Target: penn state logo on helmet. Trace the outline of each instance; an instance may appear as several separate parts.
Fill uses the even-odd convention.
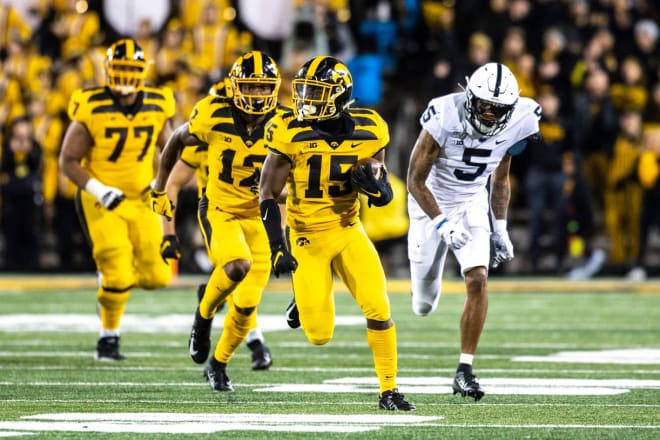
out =
[[[519,97],[519,87],[515,77],[508,67],[499,63],[488,63],[475,70],[468,80],[465,91],[467,100],[465,106],[468,121],[481,134],[490,136],[499,132],[505,127],[509,120]]]
[[[106,81],[108,86],[113,90],[123,95],[126,95],[137,92],[142,89],[147,72],[148,64],[145,58],[143,50],[135,40],[131,39],[121,39],[114,43],[107,49],[105,65],[106,71]]]
[[[338,117],[341,112],[350,106],[353,84],[352,76],[347,66],[338,59],[328,56],[318,56],[305,63],[295,76],[292,82],[292,97],[294,105],[294,113],[298,120],[325,120]]]

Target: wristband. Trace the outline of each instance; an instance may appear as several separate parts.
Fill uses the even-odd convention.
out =
[[[89,193],[93,195],[100,200],[107,191],[107,187],[96,179],[91,177],[87,182],[84,189]]]
[[[432,221],[434,224],[435,229],[438,230],[447,222],[448,222],[448,218],[443,214],[436,216]]]
[[[507,228],[507,220],[505,219],[496,219],[495,222],[494,226],[494,230],[497,232],[506,232]]]

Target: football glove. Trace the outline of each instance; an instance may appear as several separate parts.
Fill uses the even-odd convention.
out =
[[[443,214],[442,214],[433,219],[433,224],[435,229],[445,243],[453,250],[458,250],[467,244],[472,238],[471,234],[462,224],[451,221]]]
[[[271,248],[271,257],[272,271],[277,278],[281,274],[292,272],[296,270],[298,265],[297,261],[288,250],[284,244],[279,244]]]
[[[351,182],[353,187],[368,196],[368,206],[371,207],[373,205],[379,207],[387,205],[393,199],[393,193],[391,185],[387,177],[387,170],[383,166],[381,170],[381,176],[377,179],[371,166],[359,166],[351,174]]]
[[[510,261],[514,258],[514,249],[508,233],[506,229],[506,220],[496,220],[494,230],[491,234],[491,241],[493,252],[492,267],[497,268],[502,263]]]
[[[173,259],[177,260],[181,258],[180,247],[176,235],[172,234],[167,234],[169,235],[164,235],[160,246],[160,250],[161,256],[166,263],[168,259]]]
[[[151,193],[152,210],[156,213],[166,217],[168,221],[172,220],[173,216],[174,205],[168,197],[165,190],[160,191],[156,190],[152,190]]]
[[[124,199],[125,197],[124,193],[120,190],[114,187],[108,186],[103,184],[95,178],[90,178],[85,186],[85,190],[89,193],[95,196],[98,200],[106,209],[111,210],[115,209]]]

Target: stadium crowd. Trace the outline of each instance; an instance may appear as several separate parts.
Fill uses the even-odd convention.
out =
[[[2,142],[0,173],[0,209],[2,216],[0,268],[4,271],[87,271],[95,269],[73,206],[76,189],[59,171],[57,157],[68,122],[66,108],[73,90],[105,83],[104,52],[119,36],[135,37],[152,63],[148,79],[151,84],[171,86],[176,98],[175,127],[187,120],[193,106],[215,83],[222,80],[235,57],[253,48],[265,51],[275,59],[283,74],[280,103],[290,104],[290,79],[303,61],[315,55],[329,54],[345,61],[353,73],[357,105],[377,108],[391,126],[391,144],[387,158],[397,199],[404,201],[387,207],[387,216],[375,208],[363,210],[365,226],[383,254],[385,266],[392,275],[405,266],[405,175],[421,112],[432,97],[459,90],[475,67],[496,60],[510,67],[521,87],[521,95],[535,98],[542,106],[541,134],[544,140],[513,161],[510,224],[518,258],[498,271],[510,274],[565,274],[577,280],[601,273],[621,274],[637,281],[660,271],[660,264],[654,256],[654,234],[660,221],[660,163],[660,9],[651,0],[316,0],[180,0],[167,3],[167,20],[157,26],[151,16],[138,17],[138,25],[127,35],[110,22],[103,0],[42,0],[14,2],[0,0],[0,138]],[[180,195],[177,226],[185,250],[180,270],[199,271],[206,267],[195,255],[204,254],[194,215],[197,193],[193,186]]]

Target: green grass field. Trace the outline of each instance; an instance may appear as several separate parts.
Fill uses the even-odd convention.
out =
[[[259,310],[262,327],[275,362],[269,371],[251,371],[249,349],[241,347],[227,369],[236,390],[232,394],[212,392],[202,377],[202,367],[191,362],[186,345],[195,302],[194,288],[177,287],[156,292],[134,291],[123,323],[122,350],[129,360],[121,363],[100,363],[92,360],[98,331],[93,288],[32,288],[25,290],[0,286],[0,437],[40,439],[168,439],[183,438],[284,439],[660,439],[660,295],[649,291],[606,291],[582,285],[578,293],[558,282],[555,294],[535,287],[529,279],[522,288],[491,292],[488,318],[474,367],[487,394],[479,403],[452,395],[450,386],[459,353],[458,321],[465,296],[451,292],[443,295],[436,313],[423,319],[412,315],[406,283],[399,283],[390,296],[398,332],[399,360],[399,389],[419,408],[414,413],[390,413],[377,409],[377,385],[360,312],[350,296],[340,291],[336,296],[338,315],[334,340],[322,347],[309,346],[301,330],[289,330],[282,315],[291,295],[284,282],[268,289]],[[216,324],[214,340],[220,331]]]

